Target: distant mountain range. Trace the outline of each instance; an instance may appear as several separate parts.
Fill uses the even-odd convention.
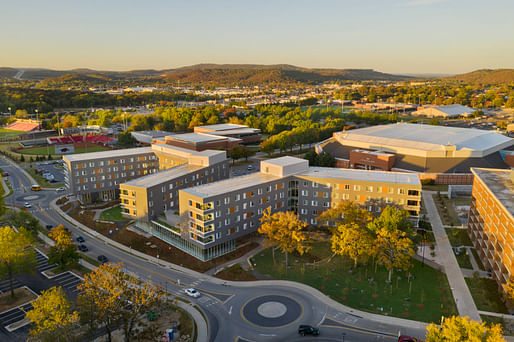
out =
[[[432,79],[437,78],[467,82],[494,83],[514,82],[514,69],[479,70],[464,74],[452,76],[434,75],[398,75],[379,72],[371,69],[340,69],[318,68],[304,68],[286,64],[270,65],[240,64],[198,64],[173,69],[159,70],[148,69],[118,72],[114,71],[102,71],[87,69],[57,70],[32,68],[23,69],[9,68],[0,68],[0,78],[41,81],[42,85],[84,84],[91,85],[105,85],[130,82],[153,83],[169,83],[185,85],[248,85],[271,84],[313,84],[334,81],[396,81],[420,79]]]
[[[514,69],[483,69],[448,77],[446,79],[461,81],[471,83],[507,83],[514,82]]]
[[[315,83],[342,80],[352,80],[361,81],[365,80],[386,81],[398,81],[412,78],[407,76],[383,73],[369,69],[313,69],[298,67],[290,65],[263,65],[241,64],[199,64],[172,69],[160,70],[139,70],[119,72],[111,71],[100,71],[88,69],[59,70],[41,69],[30,69],[0,68],[0,77],[7,78],[14,78],[19,75],[20,70],[25,70],[21,76],[21,80],[39,80],[49,84],[76,82],[96,83],[137,80],[141,80],[187,84],[233,84],[249,85],[283,83]]]

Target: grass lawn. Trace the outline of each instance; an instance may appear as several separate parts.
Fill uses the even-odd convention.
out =
[[[226,280],[235,281],[253,281],[258,279],[250,273],[250,272],[243,269],[240,264],[236,264],[232,266],[231,266],[216,274],[215,277]]]
[[[513,324],[514,322],[508,322],[511,324],[507,324],[504,319],[500,317],[484,315],[480,315],[481,319],[489,325],[492,324],[500,324],[502,327],[503,331],[503,335],[511,336],[514,335],[514,329]]]
[[[0,131],[0,137],[18,136],[27,132],[21,131],[13,130],[1,128]]]
[[[110,150],[109,148],[99,145],[89,145],[87,148],[83,147],[75,148],[74,153],[75,154],[80,153],[99,152],[103,151]]]
[[[482,262],[476,249],[472,248],[474,249],[471,250],[476,261],[480,270],[485,270],[485,267],[484,267]]]
[[[441,184],[435,185],[437,184],[434,184],[430,185],[423,185],[422,188],[423,190],[436,191],[441,191],[443,192],[448,191],[448,185]]]
[[[130,219],[128,218],[123,217],[121,213],[121,206],[118,205],[109,209],[104,210],[100,215],[100,219],[102,220],[113,221],[130,221]]]
[[[10,309],[33,300],[37,298],[34,294],[25,288],[18,288],[14,290],[15,298],[12,300],[10,290],[8,290],[4,293],[0,294],[0,312],[2,312]]]
[[[434,201],[443,225],[455,226],[460,224],[460,222],[450,200],[448,199],[446,195],[441,195],[440,200],[436,193],[433,197]]]
[[[441,317],[457,314],[455,304],[445,274],[441,272],[426,266],[422,267],[421,262],[412,259],[413,267],[409,270],[414,277],[409,282],[407,273],[398,271],[393,272],[392,284],[386,284],[388,272],[382,265],[375,268],[373,263],[359,265],[354,270],[353,262],[347,258],[337,256],[328,262],[331,252],[327,242],[317,242],[312,245],[312,250],[303,256],[293,255],[289,257],[290,267],[286,272],[284,263],[285,257],[279,251],[275,252],[276,264],[273,263],[271,249],[267,249],[255,256],[252,260],[258,272],[269,275],[276,279],[282,279],[296,281],[312,286],[339,302],[357,309],[374,313],[394,316],[427,322],[439,322]],[[315,261],[319,262],[315,265],[311,265]]]
[[[37,182],[44,188],[58,188],[63,186],[63,183],[51,183],[49,182],[43,177],[35,171],[36,170],[32,168],[29,168],[25,169],[34,179]]]
[[[446,228],[446,233],[448,237],[450,244],[455,247],[464,246],[473,246],[466,229],[450,228]]]
[[[477,306],[478,310],[501,313],[509,313],[504,303],[498,290],[497,284],[495,280],[486,278],[481,278],[473,277],[471,278],[465,278],[467,284],[469,288],[473,298]]]
[[[454,251],[458,263],[461,268],[471,269],[473,268],[471,263],[470,258],[468,254],[466,254],[466,251],[462,250],[460,254],[457,255]]]

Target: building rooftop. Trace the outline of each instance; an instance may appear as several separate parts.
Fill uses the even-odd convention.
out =
[[[510,143],[514,146],[514,140],[501,134],[495,132],[470,128],[462,128],[441,126],[401,123],[396,124],[380,125],[345,131],[336,133],[338,139],[353,141],[360,141],[379,146],[377,147],[386,146],[411,147],[410,148],[430,151],[437,150],[444,150],[445,145],[455,145],[458,151],[462,149],[469,150],[487,150],[496,146]]]
[[[472,113],[474,110],[471,108],[458,104],[454,104],[450,105],[447,105],[434,107],[434,109],[441,111],[450,116],[457,116],[468,113]]]
[[[513,170],[492,169],[478,168],[472,168],[471,170],[474,175],[480,178],[483,182],[495,196],[501,204],[505,207],[512,217],[514,217],[514,178],[512,174]]]
[[[270,164],[280,166],[287,166],[296,165],[301,162],[305,162],[305,159],[294,157],[288,156],[284,156],[282,157],[264,160],[262,161],[268,164]]]
[[[101,159],[106,158],[123,157],[127,157],[133,155],[148,153],[152,153],[151,147],[138,147],[140,148],[119,149],[99,152],[95,152],[75,154],[64,155],[63,159],[71,161],[69,162],[75,161],[79,161]]]
[[[257,172],[248,175],[231,178],[208,184],[193,187],[181,190],[196,196],[205,198],[208,197],[227,193],[233,191],[243,189],[262,184],[282,178],[277,176]]]
[[[227,124],[218,124],[202,126],[198,126],[198,128],[203,130],[218,131],[224,131],[237,129],[248,128],[248,126],[244,125],[225,123]]]
[[[166,181],[179,177],[183,176],[203,168],[205,168],[201,166],[184,164],[163,171],[152,174],[147,175],[139,178],[133,179],[122,184],[123,185],[134,186],[138,187],[149,188],[161,184]]]
[[[309,170],[296,175],[299,177],[314,177],[325,178],[344,179],[358,181],[378,182],[404,184],[421,185],[418,175],[415,173],[379,171],[354,169],[344,169],[324,167],[309,167]]]
[[[247,128],[234,129],[230,130],[216,131],[210,132],[207,134],[219,136],[236,134],[244,134],[260,132],[260,130],[258,129],[251,128],[245,127]]]

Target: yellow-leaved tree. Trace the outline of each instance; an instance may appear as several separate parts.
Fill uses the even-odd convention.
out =
[[[271,214],[271,207],[264,210],[263,216],[260,220],[262,225],[258,228],[258,232],[264,235],[267,243],[272,246],[273,260],[275,263],[274,251],[274,247],[278,247],[286,255],[286,270],[288,266],[288,254],[295,251],[302,255],[311,248],[307,245],[307,235],[302,231],[307,227],[307,223],[299,219],[295,213],[291,211],[285,212],[278,212],[272,215]]]
[[[8,226],[4,227],[0,227],[0,276],[7,276],[10,287],[11,297],[14,298],[13,277],[17,274],[25,272],[29,272],[33,270],[36,264],[34,249],[29,248],[33,241],[32,234],[21,226],[17,231]]]
[[[121,263],[116,264],[106,263],[84,276],[84,282],[78,288],[84,292],[78,298],[82,322],[89,324],[92,331],[96,330],[98,326],[104,326],[107,332],[108,341],[112,340],[112,332],[115,327],[120,326],[124,332],[124,340],[128,342],[139,334],[143,333],[148,323],[143,320],[145,313],[158,310],[165,301],[165,293],[149,282],[143,282],[123,271]]]
[[[359,259],[371,256],[377,250],[373,247],[374,241],[371,232],[365,227],[360,226],[355,223],[344,224],[340,223],[333,232],[331,239],[331,248],[333,253],[338,255],[350,257],[354,262],[354,267],[356,267]]]
[[[33,326],[30,332],[30,337],[36,341],[52,341],[63,342],[73,340],[73,330],[79,319],[78,311],[73,311],[70,303],[61,287],[53,287],[48,290],[42,291],[41,295],[32,304],[34,309],[27,312],[26,317],[32,322]]]
[[[373,215],[369,211],[355,203],[350,201],[345,201],[340,203],[334,208],[329,209],[325,211],[318,216],[318,222],[325,222],[327,221],[331,224],[356,224],[362,227],[364,227],[373,220]]]
[[[50,264],[57,263],[61,269],[63,269],[70,264],[78,261],[80,257],[77,251],[77,246],[73,242],[71,236],[71,232],[66,230],[63,225],[59,225],[56,227],[52,228],[48,236],[56,242],[55,246],[52,246],[49,253],[49,260],[48,260]]]
[[[374,247],[376,251],[378,264],[383,264],[389,272],[387,281],[391,282],[392,273],[394,268],[407,270],[412,266],[411,257],[415,254],[414,245],[412,238],[414,232],[408,218],[408,213],[405,211],[388,205],[382,212],[380,216],[368,224],[368,229],[375,234]]]
[[[471,341],[476,342],[505,342],[502,336],[502,327],[498,324],[492,324],[488,326],[487,324],[471,320],[467,317],[453,316],[448,318],[444,318],[440,327],[434,324],[429,325],[427,328],[426,342],[467,342]]]

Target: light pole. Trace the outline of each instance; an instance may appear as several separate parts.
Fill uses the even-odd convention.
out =
[[[342,342],[346,341],[345,340],[346,333],[344,332],[342,332]]]
[[[9,112],[10,116],[11,119],[12,115],[11,107],[8,107]]]

